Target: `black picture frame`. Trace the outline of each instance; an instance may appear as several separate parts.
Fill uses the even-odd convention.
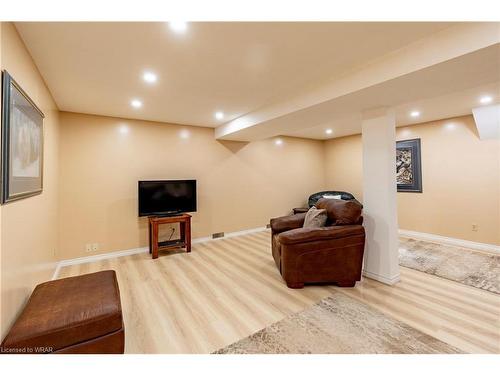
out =
[[[397,192],[408,192],[421,193],[423,192],[422,185],[421,151],[421,143],[420,139],[409,139],[411,140],[396,141],[396,163],[397,185]]]
[[[0,203],[2,204],[40,194],[43,190],[43,164],[44,128],[43,124],[44,114],[8,72],[4,70],[2,74],[2,101],[1,134],[2,149],[0,166],[1,170]]]

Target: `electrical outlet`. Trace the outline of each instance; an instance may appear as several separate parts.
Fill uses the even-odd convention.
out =
[[[92,245],[90,244],[86,244],[85,248],[86,252],[91,252],[92,250]]]
[[[96,252],[94,251],[98,251],[99,247],[99,244],[97,243],[93,243],[91,247],[91,251]]]
[[[478,230],[478,225],[474,223],[472,225],[472,231],[473,231],[477,232]]]

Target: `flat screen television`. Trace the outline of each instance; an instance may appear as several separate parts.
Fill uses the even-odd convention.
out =
[[[188,212],[196,212],[197,208],[196,180],[158,180],[154,181],[138,181],[139,216],[172,215]]]

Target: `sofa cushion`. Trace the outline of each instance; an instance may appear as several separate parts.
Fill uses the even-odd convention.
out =
[[[316,207],[322,209],[326,209],[327,214],[329,222],[333,225],[348,225],[357,224],[361,216],[362,208],[360,204],[355,201],[349,200],[327,199],[323,198],[317,201]]]
[[[306,228],[317,228],[325,226],[325,225],[327,218],[326,210],[324,209],[318,209],[314,206],[313,205],[308,211],[305,216],[303,227]]]
[[[56,350],[99,337],[123,329],[122,315],[119,292],[115,271],[109,270],[51,281],[41,284],[36,287],[27,303],[25,308],[2,343],[2,348],[30,348],[49,347]]]

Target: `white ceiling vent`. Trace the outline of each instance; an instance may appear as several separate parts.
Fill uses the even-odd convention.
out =
[[[494,105],[486,106],[475,108],[472,110],[477,129],[478,129],[479,137],[481,140],[490,139],[500,139],[500,104]]]

